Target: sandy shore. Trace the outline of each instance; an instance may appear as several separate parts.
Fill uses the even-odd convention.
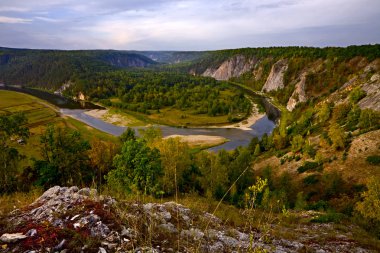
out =
[[[181,139],[181,141],[186,142],[191,146],[206,147],[216,146],[224,143],[228,141],[229,140],[225,138],[220,136],[197,135],[196,135],[171,135],[166,137],[163,139],[173,138],[177,138],[177,137]]]
[[[234,128],[248,131],[253,129],[250,128],[250,127],[255,124],[258,120],[265,116],[265,113],[261,113],[259,112],[257,107],[256,104],[253,104],[251,114],[248,118],[240,122],[228,125],[218,126],[207,126],[204,128]]]
[[[95,118],[97,118],[109,123],[119,126],[125,127],[134,123],[136,122],[126,116],[120,114],[114,113],[109,113],[111,112],[107,109],[96,109],[92,110],[89,110],[84,113]]]

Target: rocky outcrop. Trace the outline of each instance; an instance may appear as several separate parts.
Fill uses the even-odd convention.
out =
[[[17,210],[11,213],[6,219],[7,227],[0,227],[1,252],[127,252],[252,252],[255,248],[271,252],[314,252],[318,250],[322,252],[369,252],[359,247],[352,241],[342,235],[334,240],[334,244],[322,245],[317,244],[314,236],[300,238],[296,241],[275,238],[267,234],[263,235],[257,230],[244,230],[226,225],[222,220],[207,212],[196,212],[182,205],[173,202],[161,203],[148,203],[144,204],[136,202],[117,203],[114,199],[100,195],[94,189],[73,187],[69,188],[56,186],[50,189],[29,206],[22,210]],[[328,231],[332,226],[314,224],[313,231],[317,232],[321,229]],[[310,229],[306,226],[300,228],[302,234],[306,234]]]
[[[362,73],[353,77],[349,80],[337,91],[330,95],[329,101],[333,101],[338,104],[344,102],[348,102],[349,98],[348,94],[356,87],[360,87],[366,94],[358,103],[359,107],[362,109],[371,109],[376,111],[380,111],[380,59],[372,62],[364,67]]]
[[[291,111],[295,108],[298,103],[307,101],[307,98],[305,90],[306,86],[306,79],[307,73],[303,73],[300,78],[300,79],[295,86],[295,89],[290,98],[287,104],[287,110]]]
[[[371,78],[369,82],[363,84],[362,89],[366,92],[366,96],[362,99],[359,101],[358,105],[359,105],[361,109],[370,109],[378,111],[380,111],[380,74],[374,74]]]
[[[83,94],[85,93],[79,92],[77,96],[78,100],[82,101],[86,100],[86,96]]]
[[[280,60],[273,65],[271,69],[271,71],[262,89],[263,92],[267,92],[284,88],[284,74],[286,71],[288,67],[287,60],[283,59],[284,60]]]
[[[227,80],[233,77],[237,77],[252,69],[257,62],[258,61],[254,58],[247,58],[241,55],[237,55],[225,61],[218,67],[216,68],[207,68],[205,72],[201,75],[203,76],[207,76],[212,77],[218,80]]]

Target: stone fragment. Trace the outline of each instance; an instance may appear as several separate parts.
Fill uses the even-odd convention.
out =
[[[107,253],[107,252],[103,247],[99,247],[99,249],[98,253]]]
[[[35,229],[30,229],[25,235],[29,237],[32,237],[37,235],[37,230]]]
[[[27,236],[22,234],[23,233],[16,233],[10,234],[6,233],[4,234],[0,237],[0,241],[7,243],[13,243],[23,239],[27,238]]]
[[[61,250],[66,242],[66,241],[64,238],[58,245],[54,247],[54,250]]]

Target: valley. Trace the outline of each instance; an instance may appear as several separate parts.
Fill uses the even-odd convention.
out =
[[[69,217],[86,217],[88,207],[95,212],[108,228],[120,234],[123,226],[141,235],[124,234],[129,243],[105,242],[111,232],[104,237],[86,235],[95,225],[87,223],[79,229],[69,222],[64,222],[68,235],[52,224],[42,228],[39,219],[32,220],[30,226],[38,228],[38,234],[56,230],[57,238],[75,241],[69,248],[75,251],[84,240],[94,252],[100,247],[114,244],[121,249],[130,249],[136,245],[168,247],[196,252],[195,244],[215,246],[215,250],[250,252],[250,239],[258,251],[313,252],[319,250],[330,252],[347,252],[354,247],[357,252],[379,252],[379,224],[378,191],[380,179],[380,49],[379,45],[360,46],[317,48],[295,47],[249,48],[201,52],[143,51],[57,51],[0,49],[0,130],[4,151],[1,156],[7,167],[0,167],[0,214],[12,211],[13,197],[21,201],[14,205],[21,208],[30,204],[37,194],[50,188],[43,196],[62,198],[73,196],[79,200],[77,209],[62,212]],[[163,215],[159,222],[149,218],[149,228],[142,220],[145,216],[127,217],[123,208],[148,216],[148,209]],[[108,216],[101,205],[108,204],[95,194],[91,195],[95,190],[120,204],[110,204]],[[27,232],[12,223],[10,227],[0,228],[0,232]],[[174,210],[186,210],[181,219],[174,219]],[[209,224],[219,229],[216,237],[210,236]],[[192,225],[186,221],[186,211],[197,222]],[[25,215],[35,208],[31,205],[22,211]],[[41,202],[42,207],[50,210],[49,202]],[[185,238],[192,242],[175,245]],[[37,247],[33,239],[31,245],[21,247]],[[57,90],[64,96],[52,95]],[[59,217],[60,211],[50,209]],[[55,185],[71,187],[57,189]],[[18,247],[14,242],[6,247]],[[2,220],[15,218],[11,215]]]

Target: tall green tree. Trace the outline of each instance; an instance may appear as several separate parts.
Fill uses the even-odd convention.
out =
[[[110,188],[122,193],[129,193],[134,192],[145,194],[156,194],[161,190],[160,185],[160,178],[162,174],[162,169],[161,165],[160,154],[157,149],[148,147],[146,141],[139,139],[135,141],[133,140],[126,141],[123,145],[121,153],[115,156],[113,161],[115,168],[108,173],[106,177],[107,183]]]
[[[160,152],[162,165],[163,169],[163,176],[162,181],[163,191],[167,194],[171,195],[175,193],[177,195],[178,190],[182,190],[184,182],[183,177],[184,173],[188,171],[191,167],[191,156],[190,149],[187,143],[182,142],[179,138],[170,138],[168,139],[163,139],[155,145]]]
[[[15,177],[17,173],[17,164],[21,156],[20,155],[17,149],[12,146],[12,142],[16,142],[17,139],[22,139],[24,142],[29,136],[29,129],[24,125],[28,122],[24,114],[14,114],[12,115],[4,115],[0,116],[0,179],[0,193],[10,191],[14,189],[15,183]]]
[[[136,140],[136,137],[135,132],[132,128],[128,127],[119,137],[119,140],[123,143],[130,140]]]
[[[73,185],[82,185],[91,181],[93,174],[89,168],[89,158],[88,151],[91,147],[88,141],[84,140],[79,132],[70,130],[71,129],[57,127],[50,125],[41,137],[40,141],[42,145],[41,152],[43,159],[34,161],[34,166],[38,174],[39,179],[37,183],[45,187],[49,187],[53,185],[64,185],[68,186]]]

